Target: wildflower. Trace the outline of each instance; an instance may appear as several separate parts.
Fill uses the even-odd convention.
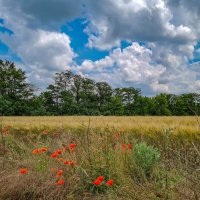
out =
[[[97,186],[101,184],[101,181],[98,179],[97,179],[93,181],[93,184]]]
[[[51,155],[52,158],[56,158],[59,154],[58,153],[54,153]]]
[[[62,176],[63,172],[63,170],[59,170],[57,173],[57,176],[60,176],[58,177]]]
[[[68,147],[64,147],[63,150],[68,151],[70,149]]]
[[[128,144],[128,149],[132,149],[132,145],[130,144]]]
[[[77,146],[75,145],[77,144],[73,143],[69,145],[69,148],[75,148]]]
[[[104,176],[99,176],[97,179],[101,181],[105,180],[104,179]]]
[[[42,153],[43,152],[47,151],[47,147],[42,147],[44,148],[41,148]]]
[[[67,165],[68,163],[69,165],[69,160],[67,160],[63,163]]]
[[[111,186],[113,184],[113,180],[108,180],[106,184],[107,186]]]
[[[122,149],[125,149],[127,147],[125,146],[127,145],[123,144],[121,145]]]
[[[59,180],[57,183],[58,186],[62,185],[63,183],[64,185],[64,180],[62,179],[63,180]]]
[[[57,154],[61,154],[63,152],[61,150],[57,150],[56,152]]]
[[[38,149],[38,153],[42,153],[42,150],[40,149]]]
[[[36,149],[32,151],[32,154],[38,154],[39,153],[38,149]]]
[[[74,166],[74,161],[71,161],[69,164],[72,166]]]
[[[28,169],[26,168],[24,168],[20,170],[21,175],[22,174],[26,174],[28,171]]]

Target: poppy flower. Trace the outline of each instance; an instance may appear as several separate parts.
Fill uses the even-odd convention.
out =
[[[44,148],[41,148],[42,153],[43,152],[47,151],[47,147],[42,147]]]
[[[101,184],[101,181],[98,179],[97,179],[93,181],[93,184],[97,186]]]
[[[123,144],[121,145],[122,149],[125,149],[127,147],[125,146],[127,145]]]
[[[39,154],[43,152],[42,151],[41,149],[38,149],[38,152]]]
[[[68,147],[64,147],[63,150],[68,151],[70,149]]]
[[[39,153],[38,149],[36,149],[32,151],[32,154],[38,154]]]
[[[77,144],[73,143],[69,145],[69,148],[75,148],[77,146],[75,145]]]
[[[24,168],[20,170],[21,175],[22,174],[26,174],[28,171],[28,169],[26,168]]]
[[[111,186],[113,184],[113,180],[108,180],[106,184],[107,186]]]
[[[72,161],[69,163],[72,167],[74,165],[74,161]]]
[[[67,160],[63,163],[67,165],[68,163],[69,165],[69,160]]]
[[[130,144],[128,144],[128,148],[131,149],[132,149],[132,145]]]
[[[64,180],[62,179],[63,180],[59,180],[57,183],[58,186],[62,185],[63,183],[64,185]]]
[[[99,176],[97,179],[101,181],[105,180],[104,179],[104,176]]]
[[[63,172],[63,170],[59,170],[57,173],[57,176],[62,176]]]
[[[54,153],[51,155],[52,158],[56,158],[59,154],[58,153]]]
[[[61,154],[63,152],[61,150],[57,150],[56,152],[57,154]]]

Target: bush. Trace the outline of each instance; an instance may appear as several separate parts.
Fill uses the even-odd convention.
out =
[[[159,161],[160,157],[160,153],[158,149],[151,146],[149,146],[145,143],[140,143],[142,144],[136,144],[135,147],[135,156],[136,164],[144,170],[145,175],[149,176],[153,168]]]

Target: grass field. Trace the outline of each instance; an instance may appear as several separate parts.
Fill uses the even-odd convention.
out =
[[[172,200],[181,199],[200,199],[200,131],[197,117],[192,117],[83,117],[72,116],[74,117],[0,117],[1,130],[0,149],[0,199],[4,200],[17,199],[15,200],[44,199],[112,199],[136,199],[140,200],[157,199],[167,199]],[[25,168],[29,171],[20,174],[20,170]],[[98,179],[100,177],[105,180]]]

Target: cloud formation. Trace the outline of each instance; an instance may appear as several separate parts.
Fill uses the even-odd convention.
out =
[[[198,62],[190,64],[190,60],[200,57],[199,49],[194,47],[200,39],[200,26],[197,22],[200,17],[200,1],[196,0],[142,0],[138,1],[132,0],[62,0],[32,0],[28,1],[22,0],[17,1],[13,0],[0,0],[0,18],[4,19],[4,26],[15,33],[11,35],[7,32],[0,33],[0,38],[22,61],[21,65],[28,74],[29,80],[39,87],[44,88],[52,79],[52,75],[56,72],[71,69],[88,77],[96,79],[98,81],[106,81],[116,87],[123,86],[128,86],[141,87],[147,95],[160,92],[176,93],[191,92],[198,92],[200,88],[200,71]],[[70,46],[71,40],[69,36],[60,32],[61,25],[66,24],[70,21],[78,18],[83,17],[88,22],[84,31],[88,36],[88,41],[85,48],[95,48],[108,51],[109,55],[104,58],[95,61],[85,60],[78,66],[73,59],[78,55]],[[120,48],[122,40],[130,43],[130,47]],[[140,41],[145,45],[139,45]]]
[[[55,72],[62,71],[70,68],[73,63],[73,59],[76,55],[70,45],[70,38],[66,34],[58,32],[57,27],[60,27],[60,23],[71,19],[80,15],[81,13],[81,4],[77,4],[78,1],[61,0],[59,1],[51,0],[46,1],[32,0],[27,3],[23,0],[18,1],[10,0],[6,1],[0,0],[0,17],[4,19],[5,23],[5,26],[14,32],[14,34],[2,33],[0,35],[0,39],[14,52],[22,59],[22,65],[21,65],[28,74],[29,80],[41,88],[43,88],[52,81],[52,77]]]
[[[96,47],[101,49],[105,49],[110,48],[115,45],[119,45],[121,40],[135,41],[152,42],[166,42],[179,44],[194,41],[196,37],[191,28],[183,24],[175,25],[170,21],[174,18],[172,13],[163,0],[143,0],[139,1],[129,0],[120,0],[116,1],[108,0],[96,1],[90,0],[86,0],[88,4],[87,3],[88,16],[90,20],[90,26],[85,30],[89,35],[89,41],[88,45],[91,47]]]

